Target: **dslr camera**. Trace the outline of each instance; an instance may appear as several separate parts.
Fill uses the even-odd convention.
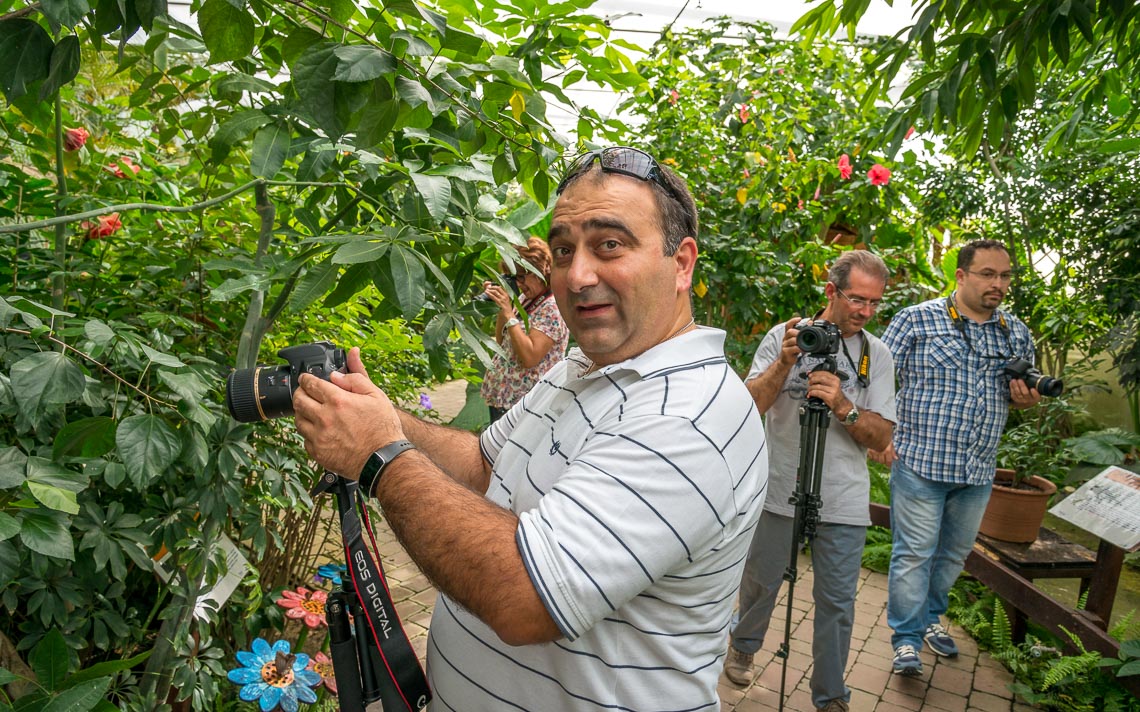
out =
[[[806,353],[817,355],[835,354],[839,351],[842,341],[841,333],[837,325],[822,319],[812,321],[806,319],[797,324],[798,334],[796,340],[797,347]]]
[[[506,284],[509,292],[515,294],[519,293],[518,278],[516,275],[507,273],[499,274],[499,279]],[[491,298],[484,292],[479,294],[472,299],[473,302],[482,302],[491,301]]]
[[[232,417],[240,422],[254,422],[294,415],[292,400],[301,373],[308,373],[328,381],[333,371],[347,372],[345,351],[326,341],[287,347],[280,350],[277,355],[286,361],[287,365],[271,366],[258,365],[253,368],[236,370],[229,374],[226,381],[226,405]]]
[[[1005,375],[1011,380],[1023,380],[1029,388],[1036,388],[1041,395],[1051,397],[1059,397],[1063,391],[1063,382],[1051,376],[1043,374],[1030,361],[1023,359],[1014,359],[1005,366]]]

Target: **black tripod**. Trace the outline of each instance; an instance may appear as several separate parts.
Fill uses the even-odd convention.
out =
[[[798,575],[798,552],[802,545],[810,543],[814,539],[820,518],[819,511],[821,503],[820,492],[825,447],[831,411],[824,401],[816,397],[810,397],[800,406],[800,453],[795,490],[789,501],[795,508],[789,563],[783,577],[788,583],[786,620],[783,640],[776,654],[782,661],[779,711],[784,709],[786,679],[795,585]],[[835,374],[838,370],[835,356],[829,354],[811,372],[824,371]]]
[[[330,649],[337,685],[339,706],[342,712],[364,712],[367,706],[379,700],[385,712],[399,712],[422,709],[431,697],[415,654],[403,632],[383,579],[383,571],[371,558],[362,542],[362,525],[354,507],[358,484],[327,471],[310,494],[314,496],[332,489],[335,494],[348,563],[349,573],[341,589],[330,594],[326,602],[326,619],[329,627]],[[365,611],[363,601],[367,602],[373,610]]]

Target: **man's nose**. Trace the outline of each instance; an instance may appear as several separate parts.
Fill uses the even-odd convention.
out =
[[[567,287],[573,292],[580,292],[598,284],[596,261],[588,251],[584,250],[576,251],[566,272]]]

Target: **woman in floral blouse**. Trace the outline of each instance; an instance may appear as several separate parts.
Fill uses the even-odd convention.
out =
[[[516,312],[512,297],[504,288],[494,282],[484,282],[485,293],[500,309],[496,324],[496,337],[506,356],[496,356],[484,377],[481,393],[489,408],[492,422],[498,419],[529,391],[550,368],[562,359],[568,344],[569,332],[560,314],[548,284],[552,262],[551,253],[546,241],[532,236],[519,253],[542,277],[520,266],[515,272],[521,305],[529,323],[524,324]],[[509,269],[503,263],[502,268],[506,273]]]

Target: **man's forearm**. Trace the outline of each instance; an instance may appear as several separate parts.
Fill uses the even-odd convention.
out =
[[[405,411],[399,411],[400,423],[405,436],[447,475],[464,486],[479,494],[485,493],[488,487],[490,468],[481,454],[478,437],[469,432],[426,422]]]
[[[547,642],[563,637],[542,602],[524,566],[515,539],[519,521],[513,513],[494,504],[444,475],[422,453],[410,452],[397,459],[384,473],[374,491],[387,521],[410,556],[436,587],[486,623],[508,644],[519,645]]]
[[[777,360],[759,376],[747,382],[746,385],[755,403],[760,414],[764,414],[774,403],[793,365],[784,364],[781,360]]]

